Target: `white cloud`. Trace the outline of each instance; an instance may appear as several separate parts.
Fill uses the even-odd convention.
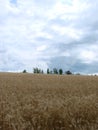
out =
[[[96,53],[92,52],[94,51],[85,50],[83,52],[82,50],[80,57],[81,55],[81,61],[82,59],[84,63],[88,63],[88,64],[92,63],[97,60],[98,60],[97,56],[96,58]]]
[[[98,46],[96,45],[88,45],[90,46],[86,46],[83,50],[81,47],[80,51],[80,55],[79,53],[78,57],[83,63],[89,64],[92,64],[98,61],[98,53],[97,55]]]
[[[42,45],[42,46],[37,47],[37,51],[40,51],[38,52],[46,50],[47,46],[46,45]]]
[[[48,63],[51,62],[51,59],[56,57],[63,56],[69,58],[70,61],[74,60],[75,62],[73,64],[79,60],[83,63],[88,64],[93,64],[93,62],[97,62],[98,58],[97,52],[98,46],[97,47],[98,39],[97,41],[98,29],[98,17],[96,12],[98,11],[97,7],[98,1],[96,0],[94,2],[87,0],[58,0],[60,1],[54,0],[30,0],[26,1],[22,0],[13,1],[12,4],[10,0],[0,0],[0,48],[0,59],[2,60],[0,70],[20,70],[24,67],[28,69],[34,66],[38,65],[44,68],[48,67]],[[61,60],[62,62],[61,64],[66,61]],[[7,64],[5,67],[5,63]]]

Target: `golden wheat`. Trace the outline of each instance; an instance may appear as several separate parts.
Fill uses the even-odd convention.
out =
[[[22,74],[4,73],[0,73],[0,130],[98,130],[98,77],[96,76],[77,76],[73,75],[69,76],[61,75],[55,75],[27,74]]]

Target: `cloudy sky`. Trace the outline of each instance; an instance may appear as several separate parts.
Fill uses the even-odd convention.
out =
[[[32,73],[33,67],[37,67],[41,68],[45,70],[48,68],[52,69],[53,68],[61,68],[65,71],[66,70],[71,70],[72,72],[89,73],[98,73],[98,0],[41,0],[0,0],[0,71],[13,71],[19,72],[25,69]]]

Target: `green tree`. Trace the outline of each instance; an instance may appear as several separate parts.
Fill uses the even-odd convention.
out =
[[[65,72],[67,75],[71,75],[73,73],[69,70]]]
[[[39,68],[35,67],[37,68],[33,68],[33,73],[35,73],[39,74],[39,73],[43,74],[45,72]]]
[[[33,68],[33,73],[37,73],[37,68]]]
[[[57,68],[54,68],[53,70],[54,74],[58,74],[58,72]]]
[[[59,69],[59,74],[62,75],[63,74],[63,70],[61,69]]]
[[[27,71],[25,70],[23,70],[23,73],[27,73]]]
[[[47,68],[47,74],[51,73],[50,72],[49,68]]]

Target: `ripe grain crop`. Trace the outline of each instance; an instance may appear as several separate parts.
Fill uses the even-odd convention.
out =
[[[72,75],[68,76],[64,75],[52,75],[38,74],[8,73],[0,73],[0,130],[98,130],[98,77],[96,76],[78,76]]]

